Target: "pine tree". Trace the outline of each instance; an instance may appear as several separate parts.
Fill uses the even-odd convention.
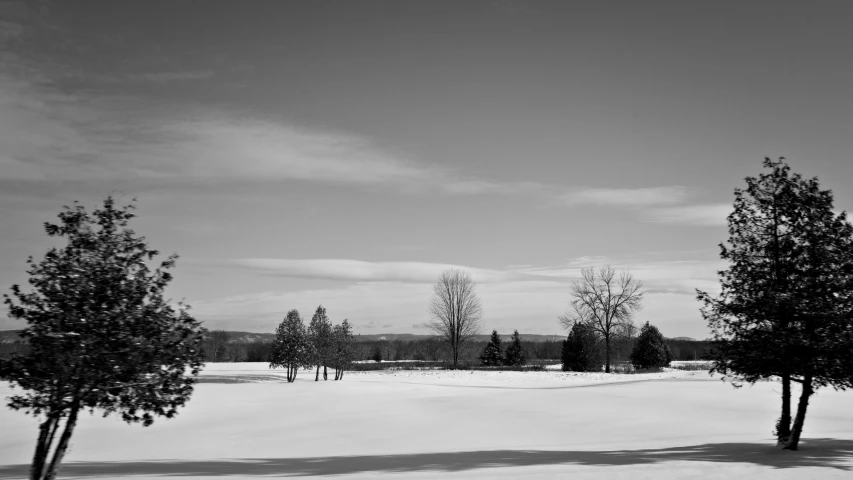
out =
[[[287,369],[287,381],[291,383],[295,381],[299,368],[309,362],[309,356],[310,348],[305,327],[298,311],[294,309],[289,311],[284,319],[277,328],[276,335],[271,348],[269,358],[270,368],[283,367]]]
[[[316,366],[315,382],[319,380],[320,368],[323,367],[323,378],[327,381],[327,366],[331,359],[332,347],[332,326],[326,314],[326,310],[321,304],[315,312],[307,330],[310,347],[309,352],[309,364]]]
[[[526,362],[526,356],[523,348],[521,344],[521,339],[518,331],[515,330],[510,343],[506,350],[504,361],[505,364],[509,366],[523,366]]]
[[[346,318],[342,323],[333,327],[332,334],[333,347],[332,360],[332,364],[335,369],[335,380],[342,380],[344,372],[350,365],[355,358],[354,335],[353,337],[351,326]]]
[[[642,328],[630,356],[632,365],[637,369],[647,369],[658,368],[669,366],[672,356],[664,338],[657,328],[647,322]]]
[[[721,244],[721,258],[730,262],[729,268],[720,272],[721,294],[716,298],[697,290],[699,300],[703,302],[702,312],[714,334],[714,371],[733,377],[736,386],[778,376],[782,383],[782,412],[777,425],[777,442],[786,448],[796,449],[809,397],[817,386],[850,387],[851,378],[851,312],[853,308],[851,228],[844,213],[837,215],[832,211],[832,195],[830,191],[820,190],[817,179],[804,180],[799,174],[790,174],[790,169],[783,159],[775,162],[765,158],[764,166],[771,172],[746,179],[747,189],[735,189],[734,212],[728,216],[729,236],[728,245]],[[796,419],[791,419],[791,381],[802,385],[802,393]]]
[[[173,417],[190,398],[197,373],[201,367],[203,334],[200,323],[190,316],[186,305],[171,306],[164,296],[177,256],[171,255],[154,270],[147,265],[159,252],[148,247],[146,240],[128,227],[134,206],[117,207],[112,197],[107,197],[101,207],[89,212],[81,206],[67,207],[59,216],[60,224],[45,224],[47,235],[68,240],[64,247],[50,249],[40,263],[29,258],[29,281],[32,291],[28,294],[14,284],[11,296],[4,296],[10,317],[28,321],[20,336],[28,340],[29,351],[0,361],[0,380],[8,381],[24,391],[9,398],[9,407],[42,417],[30,474],[31,479],[54,478],[66,452],[81,410],[101,410],[106,415],[117,412],[126,423],[141,422],[143,426],[152,425],[155,416]],[[53,443],[61,429],[58,444]]]
[[[601,371],[604,363],[601,346],[595,331],[591,326],[581,323],[574,323],[567,338],[563,343],[561,354],[562,370],[566,371],[589,372],[597,372]]]
[[[479,358],[482,365],[491,366],[498,366],[503,364],[504,359],[501,341],[499,336],[496,330],[493,330],[488,344],[487,344]]]

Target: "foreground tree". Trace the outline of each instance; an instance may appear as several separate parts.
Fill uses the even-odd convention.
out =
[[[526,356],[523,348],[521,344],[521,338],[518,331],[515,330],[511,339],[511,343],[507,347],[504,360],[505,364],[509,366],[523,366],[526,362]]]
[[[498,366],[503,364],[504,358],[502,343],[496,330],[493,330],[489,343],[485,346],[483,351],[479,358],[482,365],[489,366]]]
[[[600,372],[602,367],[601,350],[598,338],[595,331],[589,324],[583,323],[575,323],[571,328],[569,335],[563,343],[561,354],[562,371],[590,372]]]
[[[630,323],[633,312],[640,309],[644,293],[640,290],[643,284],[626,271],[619,274],[610,266],[604,266],[597,269],[590,267],[582,269],[582,279],[573,283],[571,289],[572,298],[568,312],[558,320],[564,328],[569,329],[578,323],[589,324],[598,335],[603,339],[605,355],[605,372],[610,373],[611,357],[611,343],[614,337],[621,332],[620,326]]]
[[[28,321],[28,325],[20,335],[29,342],[29,352],[0,362],[0,378],[23,389],[24,393],[10,397],[9,407],[39,417],[41,422],[30,474],[31,479],[54,479],[68,447],[81,410],[101,410],[105,416],[116,412],[127,423],[140,422],[145,426],[151,425],[157,415],[171,418],[189,400],[197,374],[202,365],[202,328],[189,314],[187,305],[170,306],[162,295],[172,277],[168,271],[174,266],[177,256],[171,255],[152,270],[147,263],[159,253],[149,248],[144,237],[137,236],[127,225],[133,217],[133,205],[118,207],[110,196],[100,207],[89,213],[81,206],[67,207],[59,215],[59,224],[45,224],[47,235],[67,239],[65,247],[50,249],[40,263],[28,260],[31,292],[26,293],[17,285],[12,286],[12,297],[3,295],[11,317]]]
[[[321,365],[323,368],[323,375],[324,381],[328,379],[327,366],[331,360],[333,344],[332,337],[332,326],[330,321],[326,315],[326,310],[321,304],[315,312],[309,325],[307,331],[310,346],[308,360],[309,365],[316,365],[315,381],[319,381],[319,376]]]
[[[698,299],[703,302],[702,313],[712,330],[715,342],[713,370],[734,378],[734,386],[778,376],[782,383],[782,412],[776,426],[777,443],[788,449],[797,449],[809,397],[818,386],[849,387],[853,374],[851,320],[853,305],[852,231],[844,213],[837,215],[832,211],[832,193],[820,189],[816,178],[805,180],[798,174],[792,174],[784,159],[775,162],[765,158],[764,166],[771,172],[746,179],[747,189],[735,189],[734,212],[728,216],[729,236],[728,245],[721,244],[721,258],[731,263],[726,270],[720,271],[721,293],[717,298],[698,290]],[[797,416],[792,425],[791,408],[791,382],[800,383],[802,387]]]
[[[672,356],[670,351],[663,336],[656,327],[647,323],[642,327],[641,332],[635,343],[632,351],[630,357],[632,365],[637,369],[647,369],[658,368],[669,366]]]
[[[285,367],[287,372],[287,380],[290,384],[295,381],[299,368],[309,363],[310,348],[305,327],[298,311],[294,309],[288,312],[284,320],[278,325],[269,358],[270,368]]]
[[[441,340],[445,342],[450,348],[454,370],[458,366],[458,362],[460,351],[473,337],[479,333],[482,314],[482,309],[479,298],[475,290],[475,283],[468,273],[457,269],[451,269],[442,272],[434,288],[434,293],[429,308],[429,312],[431,319],[429,326]]]

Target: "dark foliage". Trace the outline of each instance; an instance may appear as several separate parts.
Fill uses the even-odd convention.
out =
[[[747,189],[735,189],[734,212],[728,216],[729,234],[728,244],[720,244],[721,258],[729,262],[729,268],[720,272],[721,295],[715,298],[700,290],[698,297],[703,303],[702,312],[714,334],[714,370],[748,383],[778,375],[782,381],[782,410],[777,426],[777,441],[788,449],[796,449],[810,396],[817,387],[829,385],[841,389],[850,387],[853,380],[853,258],[853,230],[844,213],[837,215],[832,210],[833,196],[829,190],[820,190],[817,179],[804,180],[799,174],[792,174],[782,158],[777,163],[766,158],[764,165],[771,172],[746,179]],[[803,386],[796,417],[791,417],[791,381]]]
[[[504,364],[508,366],[523,366],[527,359],[527,357],[521,342],[521,338],[518,331],[515,330],[510,343],[507,347],[504,358]]]
[[[504,354],[501,340],[496,330],[493,330],[489,343],[485,347],[479,358],[482,365],[487,366],[496,366],[504,364]]]
[[[562,370],[566,371],[589,372],[596,372],[601,371],[604,364],[603,354],[599,339],[594,329],[586,324],[580,323],[576,323],[572,328],[567,338],[564,342],[561,354]]]
[[[29,352],[0,362],[0,377],[23,389],[25,393],[11,396],[8,403],[11,408],[23,410],[42,419],[32,466],[31,478],[53,478],[64,455],[81,410],[101,410],[105,416],[117,412],[125,422],[150,425],[158,415],[170,418],[189,400],[197,374],[202,364],[201,350],[202,334],[200,324],[189,315],[187,306],[179,303],[176,310],[163,298],[163,291],[172,278],[168,270],[174,266],[177,257],[172,255],[153,270],[147,265],[158,253],[126,226],[133,217],[132,205],[119,208],[109,196],[102,206],[89,213],[81,206],[67,207],[59,216],[60,224],[45,224],[48,235],[67,239],[66,247],[50,249],[41,262],[28,259],[31,293],[26,293],[16,284],[5,298],[10,317],[27,321],[28,325],[20,335],[28,342]],[[65,426],[48,465],[47,460],[63,419]]]
[[[631,362],[635,369],[655,369],[668,366],[672,359],[671,353],[663,336],[656,327],[647,323],[642,327],[641,332],[635,343],[634,348],[631,354]]]

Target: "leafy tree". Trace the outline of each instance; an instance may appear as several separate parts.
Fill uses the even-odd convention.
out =
[[[493,330],[489,342],[485,347],[479,358],[482,365],[491,366],[498,366],[503,364],[504,358],[501,341],[499,336],[496,330]]]
[[[721,258],[730,262],[729,268],[720,272],[721,293],[717,298],[698,290],[698,299],[703,302],[702,312],[714,334],[714,371],[734,377],[736,386],[778,376],[782,383],[782,411],[776,430],[778,444],[796,450],[809,398],[816,387],[830,385],[836,388],[849,388],[853,375],[850,371],[851,335],[850,313],[853,309],[851,228],[844,213],[837,215],[832,211],[832,193],[820,189],[816,178],[805,180],[798,174],[792,174],[784,159],[775,162],[765,158],[764,166],[771,172],[746,179],[747,189],[735,189],[734,211],[728,216],[729,234],[728,245],[721,244]],[[800,383],[802,388],[797,417],[791,426],[791,382]]]
[[[181,303],[173,308],[162,295],[172,277],[168,270],[174,266],[177,256],[172,254],[153,269],[148,264],[158,253],[128,227],[134,205],[116,207],[113,197],[107,197],[102,206],[90,212],[76,203],[59,214],[59,224],[45,224],[47,235],[67,239],[65,247],[49,249],[42,261],[28,260],[31,292],[26,293],[17,285],[12,286],[12,296],[3,295],[11,317],[28,321],[28,325],[20,335],[29,342],[29,352],[0,362],[0,378],[23,389],[24,393],[9,397],[9,407],[40,417],[39,433],[30,473],[30,479],[54,479],[67,449],[81,410],[101,410],[105,416],[117,412],[126,423],[141,422],[143,426],[152,425],[155,416],[173,417],[190,398],[196,377],[202,365],[201,346],[203,339],[201,325],[188,314],[189,307]],[[65,420],[58,442],[53,444]]]
[[[309,356],[309,365],[316,365],[316,369],[315,381],[319,380],[320,367],[323,366],[323,375],[324,381],[327,380],[327,366],[331,359],[333,349],[332,336],[332,327],[331,323],[326,315],[326,310],[321,304],[315,312],[307,329],[309,342],[311,346]]]
[[[672,360],[672,356],[665,339],[656,327],[647,322],[642,328],[630,356],[632,365],[637,369],[647,369],[664,367],[669,365]]]
[[[284,320],[277,326],[275,338],[269,356],[270,368],[284,367],[287,371],[287,381],[291,383],[295,381],[299,368],[307,364],[309,359],[310,346],[305,327],[298,311],[294,309],[288,312]]]
[[[515,330],[510,343],[506,350],[504,362],[509,366],[523,366],[526,361],[526,355],[521,343],[521,338],[518,331]]]
[[[352,328],[346,318],[342,323],[333,327],[332,336],[333,345],[332,364],[335,369],[335,380],[342,380],[344,372],[350,365],[356,356],[356,352],[354,344],[355,338],[352,333]]]
[[[597,372],[601,371],[603,364],[600,345],[595,330],[590,325],[583,323],[574,323],[566,340],[564,340],[561,354],[562,370],[567,371],[590,372]]]

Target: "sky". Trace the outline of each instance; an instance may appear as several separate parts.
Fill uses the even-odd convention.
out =
[[[647,294],[633,321],[656,324],[667,337],[706,338],[710,333],[700,314],[695,289],[718,292],[719,243],[727,238],[725,218],[745,177],[759,175],[763,158],[785,156],[793,170],[834,191],[838,211],[852,209],[853,67],[853,6],[850,2],[514,1],[181,1],[34,1],[0,1],[0,289],[26,282],[26,257],[40,258],[54,244],[42,227],[75,199],[92,209],[108,194],[138,206],[132,227],[161,252],[180,254],[169,296],[186,301],[208,328],[271,333],[290,308],[308,318],[321,303],[334,323],[348,318],[357,333],[427,333],[428,304],[436,278],[446,267],[464,268],[474,277],[484,310],[483,333],[564,334],[557,321],[570,302],[569,288],[583,267],[609,265],[642,281]],[[2,317],[0,329],[22,328],[23,322]]]

